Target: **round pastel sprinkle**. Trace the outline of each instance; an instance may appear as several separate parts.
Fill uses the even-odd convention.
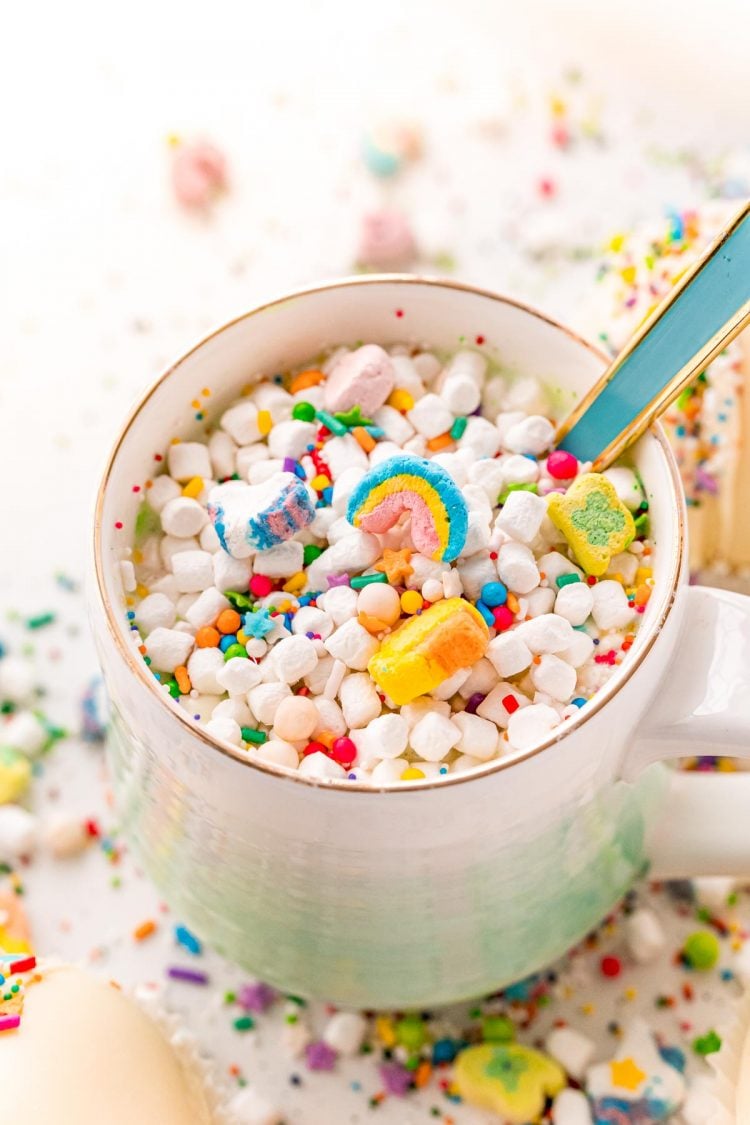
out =
[[[450,561],[459,555],[465,543],[468,529],[468,511],[465,499],[451,476],[440,466],[426,459],[399,455],[387,459],[365,474],[352,492],[347,508],[347,519],[356,527],[376,533],[383,533],[392,527],[404,512],[411,512],[411,536],[416,550],[432,559]]]
[[[707,971],[715,967],[719,959],[720,953],[720,947],[718,939],[712,932],[703,930],[692,933],[686,940],[682,951],[685,962],[698,971]]]

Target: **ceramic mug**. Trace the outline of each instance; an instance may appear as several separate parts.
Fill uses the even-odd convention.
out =
[[[131,541],[140,495],[132,489],[154,473],[154,457],[176,435],[186,439],[200,431],[191,402],[209,390],[212,417],[261,374],[284,370],[342,341],[411,342],[447,350],[476,345],[510,375],[539,377],[550,390],[551,410],[561,417],[605,368],[606,357],[572,332],[518,302],[450,281],[372,275],[315,286],[264,305],[214,332],[167,371],[138,403],[117,440],[98,492],[91,605],[96,642],[112,707],[109,753],[123,823],[149,874],[174,911],[210,945],[261,978],[294,992],[361,1007],[416,1008],[486,993],[543,968],[591,930],[649,866],[660,875],[749,873],[750,775],[681,774],[663,767],[663,760],[703,750],[750,757],[750,598],[687,586],[685,508],[675,463],[658,425],[638,442],[632,456],[646,484],[655,549],[655,587],[629,657],[592,701],[531,751],[510,754],[470,773],[376,789],[346,779],[323,783],[253,761],[253,754],[211,738],[157,683],[138,653],[128,622],[118,564]]]

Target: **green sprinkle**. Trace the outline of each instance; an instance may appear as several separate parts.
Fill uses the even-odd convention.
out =
[[[720,944],[715,934],[709,931],[696,931],[687,938],[682,950],[683,957],[689,966],[699,971],[707,971],[711,969],[717,964],[720,954]]]
[[[350,582],[351,589],[359,590],[371,584],[383,582],[387,582],[387,575],[383,572],[379,572],[371,575],[364,575],[352,578]]]
[[[635,518],[634,523],[637,537],[647,536],[649,529],[649,519],[648,514],[645,512]]]
[[[335,435],[340,436],[347,434],[347,427],[339,421],[332,415],[328,412],[323,410],[317,410],[316,415],[318,421]]]
[[[567,585],[580,582],[581,578],[578,574],[573,573],[569,574],[564,574],[557,577],[555,581],[558,588],[561,588]]]
[[[226,991],[223,998],[225,1004],[231,1005],[235,1003],[236,999],[236,994],[232,991]]]
[[[234,643],[228,647],[224,653],[224,658],[226,662],[234,658],[243,658],[248,659],[248,655],[244,646],[238,643]]]
[[[295,1004],[297,1006],[302,1008],[307,1006],[306,1000],[296,995],[289,994],[285,997],[288,1002]]]
[[[292,411],[292,415],[293,419],[305,422],[312,422],[316,415],[315,407],[310,403],[306,401],[302,401],[295,404]]]
[[[253,605],[252,599],[246,594],[233,591],[226,591],[224,595],[230,603],[236,609],[251,609]]]
[[[515,1039],[515,1026],[512,1020],[505,1016],[499,1015],[491,1015],[483,1017],[482,1024],[482,1032],[485,1041],[506,1043],[511,1042]]]
[[[426,1041],[427,1037],[424,1021],[419,1016],[406,1016],[396,1022],[394,1030],[398,1043],[412,1051],[419,1051]]]
[[[268,739],[268,735],[265,732],[246,727],[241,727],[241,733],[242,739],[246,742],[257,744],[263,744]]]
[[[323,553],[321,548],[313,544],[306,544],[303,549],[303,562],[305,567],[309,566],[309,565]]]
[[[56,618],[54,613],[50,612],[46,612],[29,618],[26,621],[26,628],[32,630],[36,630],[54,622]]]
[[[168,687],[169,693],[173,698],[179,698],[181,694],[179,687],[175,678],[171,678],[165,682],[166,686]]]
[[[235,1030],[242,1032],[250,1030],[254,1027],[254,1021],[250,1016],[246,1015],[236,1019],[233,1024]]]
[[[449,431],[450,437],[454,440],[460,440],[466,429],[468,420],[466,417],[460,416],[455,419]]]
[[[135,544],[138,545],[150,536],[161,532],[161,521],[158,513],[153,510],[145,499],[139,507],[136,517],[135,524]]]
[[[364,417],[361,412],[361,407],[355,404],[348,412],[336,412],[334,416],[340,423],[348,428],[353,428],[357,426],[372,425],[372,419]]]
[[[409,1059],[405,1061],[403,1065],[407,1070],[411,1071],[415,1071],[418,1067],[421,1061],[419,1055],[412,1055]]]
[[[722,1045],[722,1039],[713,1028],[703,1036],[698,1037],[692,1042],[693,1049],[698,1055],[705,1056],[718,1052]]]
[[[538,491],[537,483],[532,482],[530,483],[513,483],[507,486],[498,499],[498,504],[504,504],[507,500],[509,495],[514,491],[528,491],[536,494]]]

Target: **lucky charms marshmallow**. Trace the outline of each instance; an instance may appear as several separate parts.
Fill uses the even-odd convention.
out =
[[[623,463],[600,475],[552,445],[554,433],[542,384],[532,379],[508,380],[476,349],[441,355],[420,347],[365,345],[337,348],[323,360],[261,379],[218,417],[205,421],[196,441],[165,438],[164,473],[135,484],[145,496],[131,549],[121,563],[133,640],[161,688],[216,738],[271,767],[294,770],[319,781],[338,779],[379,785],[439,778],[534,745],[579,711],[626,659],[654,585],[647,501],[638,473]]]

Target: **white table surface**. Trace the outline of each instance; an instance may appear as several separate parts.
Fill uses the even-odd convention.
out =
[[[17,46],[4,62],[0,90],[6,110],[0,178],[0,480],[4,482],[0,609],[23,616],[52,608],[58,622],[34,634],[10,619],[0,630],[11,649],[32,644],[49,715],[76,730],[80,697],[95,668],[82,593],[62,590],[56,574],[83,581],[91,532],[91,501],[103,456],[130,401],[165,364],[213,326],[265,297],[302,283],[351,271],[362,212],[389,202],[410,214],[428,270],[452,256],[455,275],[532,301],[591,336],[603,324],[594,291],[596,255],[605,238],[669,207],[699,205],[747,137],[743,111],[732,93],[744,72],[741,37],[729,36],[719,57],[704,47],[740,7],[726,0],[711,24],[693,19],[675,48],[675,6],[653,14],[639,0],[602,27],[586,2],[576,4],[578,22],[561,18],[556,6],[434,2],[390,3],[356,14],[343,2],[310,3],[290,17],[257,4],[213,6],[193,21],[169,7],[108,13],[78,2],[48,14],[43,37],[30,11],[16,15]],[[176,961],[171,918],[125,851],[115,867],[98,847],[67,863],[41,855],[23,873],[38,949],[96,965],[124,982],[165,979],[165,965]],[[380,1088],[375,1066],[359,1059],[331,1075],[313,1075],[278,1049],[282,1006],[245,1036],[234,1031],[221,994],[246,978],[209,953],[200,960],[213,982],[208,990],[170,984],[166,999],[215,1057],[222,1075],[232,1065],[285,1110],[289,1125],[345,1125],[369,1119],[366,1095]],[[637,1010],[682,1046],[724,1017],[739,989],[713,973],[695,980],[696,1000],[657,1011],[654,996],[679,992],[686,977],[670,960],[695,922],[665,894],[644,891],[668,926],[669,946],[659,964],[604,982],[596,968],[601,949],[574,959],[570,999],[557,999],[525,1037],[533,1042],[554,1018],[567,1018],[600,1041],[602,1058],[612,1051],[606,1024]],[[102,751],[72,739],[58,745],[35,782],[30,805],[44,818],[59,807],[98,817],[105,829],[116,831]],[[181,212],[170,194],[166,137],[208,136],[228,154],[233,188],[206,219]],[[423,130],[425,157],[391,184],[374,180],[358,159],[362,132],[388,116],[415,120]],[[403,1103],[391,1099],[378,1108],[378,1121],[405,1124],[429,1120],[434,1105],[458,1124],[485,1120],[472,1109],[450,1105],[434,1086]],[[549,96],[565,99],[578,141],[567,153],[549,144]],[[131,930],[148,917],[161,923],[154,937],[136,944]],[[727,917],[750,927],[750,905],[744,896]],[[553,201],[542,200],[536,186],[545,177],[556,184]],[[649,27],[644,63],[635,61],[640,27]],[[622,949],[621,930],[616,925],[601,947]],[[700,96],[693,79],[701,57],[706,67]],[[601,140],[585,140],[581,126],[594,122]]]

